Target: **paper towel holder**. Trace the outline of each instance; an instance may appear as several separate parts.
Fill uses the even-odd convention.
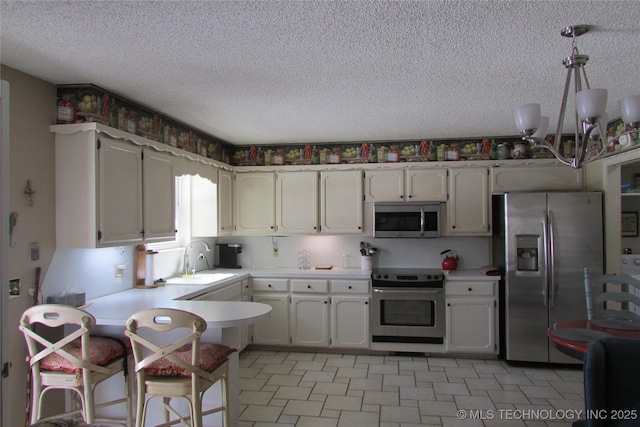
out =
[[[135,272],[134,287],[142,289],[148,289],[157,287],[157,284],[145,285],[146,271],[147,255],[157,254],[159,252],[151,250],[147,250],[145,245],[137,245],[135,251]]]

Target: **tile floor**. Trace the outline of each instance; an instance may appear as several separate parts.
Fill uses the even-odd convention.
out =
[[[245,350],[240,356],[240,427],[296,426],[301,427],[344,427],[373,426],[396,427],[429,426],[569,426],[584,408],[582,372],[579,368],[560,368],[554,369],[524,366],[513,366],[501,361],[407,355],[393,356],[254,350]]]

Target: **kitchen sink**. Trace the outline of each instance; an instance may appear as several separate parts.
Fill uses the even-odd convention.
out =
[[[199,273],[192,275],[187,275],[180,277],[176,277],[168,279],[166,283],[169,285],[209,285],[228,278],[235,276],[235,274],[231,273]]]

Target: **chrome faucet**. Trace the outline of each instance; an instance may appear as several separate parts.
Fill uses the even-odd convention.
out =
[[[206,259],[205,255],[201,251],[198,255],[190,271],[189,256],[188,252],[190,247],[195,243],[202,243],[204,247],[206,252],[210,252],[211,249],[207,242],[201,239],[197,239],[189,242],[185,247],[183,258],[183,268],[182,275],[191,274],[195,274],[198,261],[201,259]],[[207,263],[208,266],[208,260]]]

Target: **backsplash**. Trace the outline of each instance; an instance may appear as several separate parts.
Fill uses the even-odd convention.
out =
[[[489,263],[490,257],[490,237],[443,237],[432,239],[377,239],[361,236],[289,236],[285,237],[257,236],[233,236],[217,238],[219,243],[239,243],[243,245],[243,251],[239,256],[240,265],[244,268],[298,268],[302,250],[306,249],[310,254],[310,266],[323,265],[330,265],[341,268],[345,265],[349,268],[361,268],[360,241],[366,242],[372,247],[378,248],[378,252],[372,259],[373,267],[386,267],[411,268],[416,267],[441,268],[441,252],[447,249],[455,250],[460,257],[459,268],[464,269],[478,268]],[[273,246],[278,246],[278,257],[273,256]]]
[[[240,243],[243,247],[238,259],[242,268],[298,268],[301,252],[306,249],[310,253],[309,264],[312,268],[318,265],[331,265],[337,268],[347,267],[357,269],[361,268],[360,241],[366,242],[372,247],[378,248],[378,253],[371,258],[373,267],[422,268],[441,268],[441,252],[448,249],[455,251],[460,257],[458,269],[474,269],[490,263],[490,237],[443,237],[432,239],[377,239],[361,236],[227,236],[210,241],[221,243]],[[132,288],[134,273],[134,246],[97,249],[57,249],[43,283],[42,291],[44,297],[72,292],[85,292],[87,300]],[[155,258],[155,278],[167,278],[181,273],[183,249],[161,251]],[[116,263],[125,265],[122,276],[115,278],[114,271]],[[278,246],[278,257],[273,256],[273,246]],[[211,265],[213,265],[213,252],[207,254]],[[200,263],[199,268],[206,267]]]

